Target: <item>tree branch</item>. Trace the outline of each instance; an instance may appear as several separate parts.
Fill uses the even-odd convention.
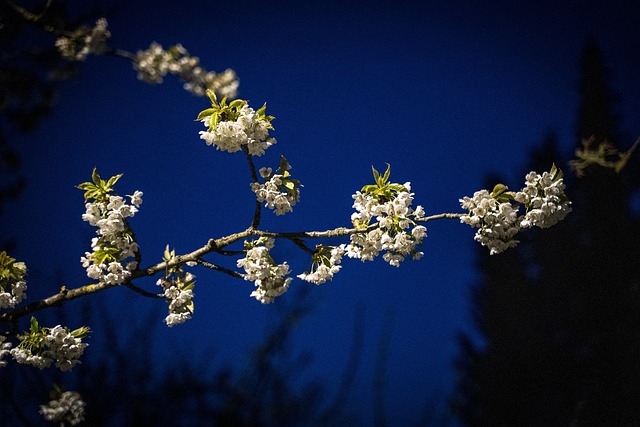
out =
[[[144,296],[156,298],[163,296],[146,291],[131,284],[132,281],[141,277],[152,276],[169,268],[180,266],[188,262],[195,262],[213,270],[220,271],[233,277],[242,278],[241,273],[204,261],[201,257],[210,253],[231,254],[235,251],[223,251],[224,248],[238,241],[253,237],[264,237],[286,239],[291,241],[306,252],[313,253],[313,251],[305,246],[301,239],[313,239],[343,237],[359,233],[365,233],[378,228],[377,223],[364,228],[348,228],[342,227],[321,231],[275,232],[261,230],[250,227],[246,230],[216,239],[211,239],[203,246],[189,253],[176,256],[169,261],[164,261],[133,272],[130,278],[120,286],[124,286]],[[60,305],[65,302],[120,285],[110,285],[103,283],[86,285],[72,290],[64,288],[58,293],[42,300],[34,302],[10,312],[0,314],[0,321],[13,322],[22,317],[45,308]],[[464,215],[463,213],[443,213],[425,217],[416,221],[422,223],[438,219],[457,219]]]

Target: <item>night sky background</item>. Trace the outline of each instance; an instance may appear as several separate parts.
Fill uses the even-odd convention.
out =
[[[510,187],[520,188],[528,155],[553,130],[567,153],[577,146],[575,131],[578,101],[579,59],[588,38],[598,41],[611,72],[611,86],[617,91],[623,128],[631,144],[640,134],[640,8],[635,1],[591,2],[409,2],[356,1],[352,2],[181,2],[93,2],[107,10],[113,46],[133,52],[156,41],[166,47],[179,42],[209,70],[235,69],[240,79],[239,96],[257,108],[267,101],[267,113],[274,115],[276,144],[255,165],[276,167],[280,154],[286,157],[304,187],[294,212],[279,218],[264,209],[261,228],[273,231],[321,230],[350,225],[353,192],[372,182],[371,165],[382,171],[390,163],[392,182],[411,183],[416,203],[423,205],[427,213],[460,212],[458,199],[483,187],[488,173],[499,173]],[[2,217],[4,233],[19,242],[12,256],[28,264],[29,301],[56,293],[61,282],[72,288],[89,283],[79,259],[89,247],[94,230],[80,218],[84,211],[82,193],[73,186],[88,180],[94,165],[104,178],[122,172],[118,193],[144,192],[144,205],[131,223],[142,249],[144,267],[160,261],[167,243],[179,253],[188,253],[214,238],[243,230],[252,222],[254,196],[249,187],[250,177],[244,155],[218,152],[198,138],[203,125],[193,120],[209,101],[184,92],[178,79],[170,76],[159,86],[142,83],[126,59],[90,56],[77,79],[62,85],[55,111],[34,134],[14,136],[22,156],[28,187]],[[364,320],[362,356],[348,406],[366,424],[371,422],[372,383],[382,337],[388,337],[384,408],[395,426],[416,422],[435,399],[440,405],[454,387],[456,377],[452,362],[458,351],[456,336],[472,329],[469,289],[475,278],[473,230],[452,219],[429,222],[423,258],[394,268],[380,260],[370,264],[344,258],[343,270],[331,282],[318,286],[295,280],[289,293],[267,306],[249,297],[254,284],[198,267],[191,271],[197,276],[194,319],[170,329],[164,326],[165,305],[120,288],[88,298],[103,299],[125,334],[143,321],[154,336],[153,353],[161,366],[184,356],[216,366],[244,366],[251,349],[260,342],[285,305],[298,296],[296,288],[306,288],[314,309],[295,330],[293,350],[314,355],[302,379],[320,379],[330,390],[338,384],[346,366],[360,309]],[[288,261],[295,275],[309,269],[309,257],[284,240],[271,253],[278,262]],[[95,333],[86,352],[104,355],[100,336]],[[236,260],[210,256],[206,259],[232,269]],[[155,277],[138,284],[156,292]],[[70,317],[69,327],[81,326],[83,319]]]

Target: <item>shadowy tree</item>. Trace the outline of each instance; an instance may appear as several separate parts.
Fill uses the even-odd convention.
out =
[[[263,340],[247,359],[247,365],[239,371],[229,368],[211,368],[211,359],[192,354],[187,358],[176,356],[172,363],[158,363],[153,356],[154,338],[158,334],[149,328],[159,317],[153,310],[146,320],[130,330],[126,337],[113,324],[117,321],[100,300],[84,306],[84,318],[96,317],[104,343],[95,343],[94,352],[104,348],[111,356],[89,358],[65,375],[56,370],[37,371],[26,365],[0,371],[0,417],[5,425],[39,426],[48,424],[38,413],[38,405],[46,403],[52,382],[79,391],[86,403],[85,425],[94,427],[151,425],[174,426],[323,426],[358,425],[357,420],[345,410],[351,382],[362,348],[363,325],[357,318],[352,359],[345,369],[345,382],[333,395],[328,392],[328,385],[318,381],[301,381],[302,374],[311,361],[313,355],[292,351],[290,344],[295,334],[296,326],[313,309],[301,291],[292,304],[285,305]]]
[[[516,248],[498,257],[490,257],[484,249],[479,251],[480,279],[474,288],[475,320],[482,343],[468,335],[461,336],[461,354],[458,360],[460,380],[453,404],[462,422],[475,426],[529,426],[640,425],[640,220],[630,207],[630,198],[635,190],[632,166],[619,171],[594,165],[586,169],[582,178],[566,176],[567,192],[573,201],[573,212],[550,233],[528,233]],[[600,50],[594,42],[588,42],[584,50],[582,60],[581,101],[577,125],[578,138],[590,140],[596,146],[605,142],[615,151],[622,152],[617,116],[614,111],[615,97],[608,88],[607,73]],[[555,136],[551,135],[532,157],[531,169],[561,157]]]
[[[21,158],[15,141],[17,134],[27,134],[36,130],[52,111],[55,105],[59,86],[61,82],[77,77],[81,63],[65,60],[59,53],[54,43],[56,34],[61,34],[77,27],[80,20],[99,15],[94,11],[87,11],[74,18],[70,15],[63,2],[48,2],[35,6],[33,10],[28,10],[10,0],[0,0],[0,211],[0,215],[6,208],[7,203],[16,200],[26,185],[26,178],[20,174]],[[16,244],[5,235],[0,239],[0,247],[10,251]]]

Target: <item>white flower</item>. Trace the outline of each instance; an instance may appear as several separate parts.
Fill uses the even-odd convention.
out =
[[[73,336],[71,332],[59,325],[51,329],[44,340],[49,349],[44,353],[49,357],[56,360],[56,365],[61,371],[65,372],[71,370],[76,364],[80,363],[79,360],[88,344],[82,342],[81,338]]]
[[[556,180],[550,172],[544,172],[541,176],[533,171],[526,175],[525,187],[520,192],[516,193],[515,199],[526,207],[527,211],[522,220],[521,225],[524,229],[535,226],[542,228],[547,228],[554,225],[566,217],[567,214],[572,211],[571,204],[564,192],[565,187],[562,178]]]
[[[240,151],[244,145],[246,146],[248,153],[253,156],[260,156],[264,154],[266,149],[278,142],[269,135],[270,124],[266,119],[259,116],[257,112],[247,105],[241,107],[235,120],[229,120],[221,121],[213,128],[211,128],[211,116],[206,116],[201,120],[207,129],[206,131],[199,131],[200,139],[204,140],[206,144],[215,146],[218,150],[230,152],[230,153]]]
[[[184,273],[180,271],[170,277],[165,277],[158,280],[156,284],[164,289],[164,295],[169,306],[169,313],[165,318],[165,322],[169,327],[183,323],[191,318],[193,313],[193,301],[194,294],[192,290],[195,280],[195,276],[188,272]]]
[[[207,88],[224,97],[235,98],[239,84],[238,78],[233,70],[227,69],[222,73],[208,72],[200,66],[198,57],[190,57],[188,52],[182,45],[178,44],[165,51],[160,44],[153,42],[147,50],[137,52],[133,65],[138,72],[138,78],[148,83],[157,84],[162,83],[164,76],[169,73],[176,75],[183,81],[185,90],[199,96],[205,95]]]
[[[403,185],[405,191],[396,191],[394,199],[381,201],[371,194],[357,192],[352,196],[354,200],[353,206],[356,210],[351,217],[353,224],[357,227],[364,228],[368,227],[374,218],[377,223],[378,227],[366,232],[351,234],[351,242],[345,249],[347,256],[365,261],[372,261],[382,251],[386,251],[382,258],[391,265],[397,267],[408,255],[418,260],[423,254],[416,249],[426,235],[426,228],[420,225],[416,225],[416,221],[424,217],[424,209],[420,206],[412,209],[413,193],[409,193],[411,186],[408,182]]]
[[[105,202],[93,202],[85,204],[86,212],[82,215],[82,219],[97,227],[96,233],[99,237],[92,238],[92,253],[86,252],[85,256],[81,257],[81,263],[86,270],[88,277],[110,285],[115,285],[123,283],[131,276],[131,272],[137,267],[137,262],[128,259],[135,256],[139,248],[137,244],[133,239],[128,228],[126,219],[135,216],[142,202],[142,191],[135,191],[133,196],[130,196],[131,205],[121,196],[113,195]],[[99,262],[102,258],[99,254],[106,251],[113,255],[108,262]]]
[[[269,180],[262,184],[256,183],[257,182],[251,183],[251,189],[256,195],[258,202],[265,202],[265,207],[274,210],[276,215],[281,215],[292,211],[293,207],[299,200],[299,191],[293,191],[282,184],[283,176],[279,174],[274,174]]]
[[[518,218],[517,211],[509,202],[500,203],[492,197],[487,190],[481,190],[474,193],[473,198],[465,197],[460,200],[461,206],[465,209],[469,210],[469,214],[461,217],[461,222],[478,229],[474,238],[477,241],[483,246],[487,246],[490,250],[490,254],[498,254],[511,247],[515,247],[519,241],[513,239],[520,229],[520,219]]]
[[[107,20],[101,17],[96,23],[95,27],[91,28],[84,26],[80,27],[70,36],[62,36],[57,39],[55,44],[62,56],[68,59],[78,61],[84,61],[89,54],[101,55],[106,49],[106,40],[110,37],[110,33],[107,29]]]
[[[52,363],[52,359],[48,357],[38,354],[32,354],[32,352],[21,347],[16,347],[10,350],[10,352],[15,361],[21,364],[27,364],[31,365],[40,369],[48,368]]]
[[[245,257],[237,261],[237,266],[244,268],[245,272],[243,278],[248,281],[253,281],[257,289],[252,292],[251,296],[255,298],[263,304],[267,304],[273,302],[275,298],[283,294],[288,290],[292,278],[284,278],[289,272],[289,267],[286,262],[282,264],[276,264],[269,254],[269,249],[273,247],[274,243],[274,239],[264,239],[262,238],[255,241],[245,243],[248,247]]]
[[[0,308],[13,308],[25,299],[27,286],[24,277],[27,272],[27,268],[24,262],[16,262],[4,252],[0,252],[0,258],[8,264],[2,268],[2,276],[0,276]]]
[[[336,247],[326,246],[320,246],[317,250],[313,257],[313,267],[311,272],[298,275],[297,277],[303,280],[319,285],[324,283],[329,280],[332,280],[333,276],[341,269],[340,263],[343,255],[345,252],[345,245],[341,245]]]
[[[47,421],[59,423],[62,425],[67,422],[72,425],[78,424],[84,420],[85,404],[78,392],[65,391],[67,392],[62,392],[58,398],[50,400],[48,404],[40,406],[40,412]]]

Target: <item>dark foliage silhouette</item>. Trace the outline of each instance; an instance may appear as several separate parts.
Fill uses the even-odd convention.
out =
[[[531,233],[524,237],[517,248],[499,257],[491,257],[481,250],[478,263],[482,276],[474,288],[475,320],[483,342],[479,343],[467,335],[461,337],[461,354],[457,364],[461,377],[453,404],[464,424],[476,426],[533,426],[640,425],[640,272],[637,267],[640,259],[640,217],[631,208],[630,199],[638,189],[633,165],[619,172],[594,165],[587,169],[583,177],[567,176],[567,191],[573,202],[573,213],[551,233]],[[606,142],[622,152],[626,149],[620,136],[619,119],[615,110],[615,97],[608,87],[607,73],[602,54],[594,42],[589,42],[584,49],[580,90],[581,100],[577,124],[577,134],[580,139],[592,138],[596,144]],[[551,135],[533,155],[530,168],[561,158],[556,137]]]

